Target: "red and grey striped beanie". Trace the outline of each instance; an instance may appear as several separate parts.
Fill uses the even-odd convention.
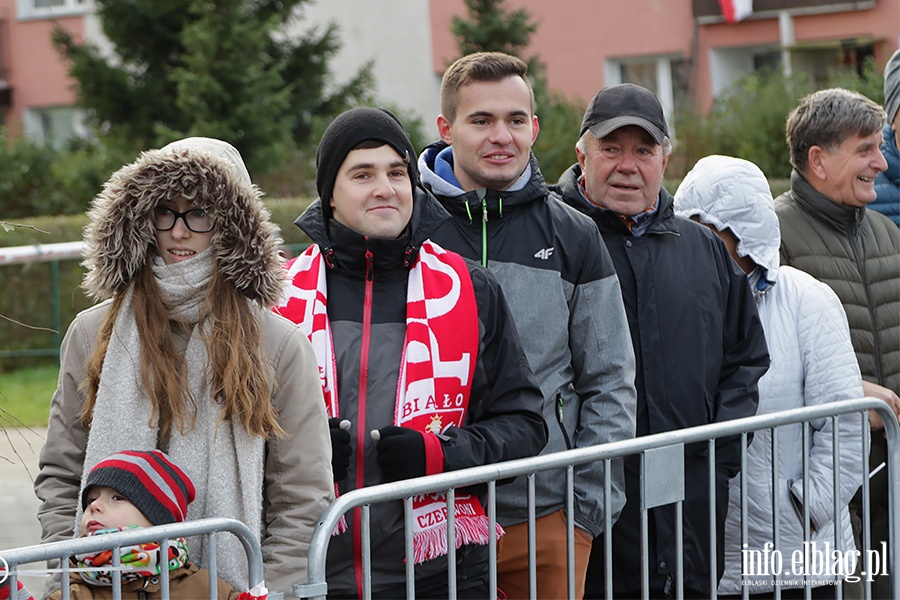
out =
[[[125,497],[154,525],[160,525],[185,521],[188,506],[195,498],[195,489],[190,477],[163,452],[158,450],[124,451],[112,454],[95,465],[89,473],[82,494],[82,509],[86,508],[89,488],[99,486],[112,488]]]

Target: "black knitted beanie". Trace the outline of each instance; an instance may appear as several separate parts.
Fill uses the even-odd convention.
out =
[[[338,116],[325,130],[318,146],[316,162],[317,168],[316,184],[326,222],[331,216],[332,212],[330,202],[337,173],[347,154],[363,141],[370,140],[382,141],[397,151],[400,156],[405,158],[411,182],[414,187],[418,179],[417,162],[415,150],[399,119],[392,112],[381,108],[359,107],[347,111]]]

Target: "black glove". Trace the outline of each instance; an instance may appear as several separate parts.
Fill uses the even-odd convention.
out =
[[[341,418],[330,418],[328,422],[331,438],[333,478],[335,482],[341,481],[347,477],[350,464],[350,458],[352,454],[351,441],[351,437],[349,431],[340,428]]]
[[[380,438],[376,445],[377,458],[376,459],[382,470],[384,480],[389,482],[424,476],[426,472],[426,457],[425,442],[421,433],[412,429],[394,426],[388,426],[379,430]]]

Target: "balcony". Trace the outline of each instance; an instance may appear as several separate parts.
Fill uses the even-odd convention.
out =
[[[877,0],[846,1],[832,0],[753,0],[753,14],[748,18],[776,18],[779,12],[786,11],[794,15],[817,14],[836,12],[843,12],[872,9],[875,5]],[[722,13],[718,0],[692,0],[693,15],[696,20],[702,24],[716,23],[723,20]]]

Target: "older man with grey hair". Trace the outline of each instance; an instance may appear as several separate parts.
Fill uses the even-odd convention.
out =
[[[721,239],[704,227],[674,214],[672,196],[661,186],[671,149],[665,115],[655,94],[638,85],[623,84],[602,89],[587,107],[576,148],[578,162],[562,175],[557,189],[567,203],[590,216],[599,227],[618,274],[636,356],[637,435],[646,435],[754,415],[758,404],[757,382],[770,364],[763,332],[746,276],[737,269]],[[740,439],[724,439],[717,445],[714,480],[710,481],[706,444],[686,446],[684,456],[684,582],[677,582],[676,514],[671,504],[649,510],[649,592],[651,597],[673,597],[682,583],[685,597],[708,598],[712,594],[711,578],[721,577],[724,560],[724,527],[729,479],[740,467]],[[641,594],[641,456],[625,459],[626,506],[612,531],[612,573],[604,573],[604,543],[593,544],[585,588],[585,598],[605,597],[605,581],[611,575],[614,598],[637,597]],[[711,573],[710,535],[717,541],[717,572]],[[711,487],[715,493],[716,524],[713,532],[709,523]]]
[[[864,381],[863,390],[866,395],[883,399],[897,411],[900,388],[900,231],[885,215],[865,209],[876,198],[874,179],[888,168],[881,150],[886,113],[878,104],[856,92],[840,88],[819,90],[803,98],[787,118],[786,137],[793,167],[790,190],[776,199],[776,209],[782,233],[781,262],[805,271],[831,287],[839,297],[847,315],[854,349]],[[888,531],[888,479],[883,471],[871,479],[872,546],[879,551]],[[870,465],[874,470],[886,460],[887,450],[884,435],[872,435]],[[855,512],[857,532],[862,509],[858,496],[851,505],[851,514]],[[882,421],[873,411],[869,416],[872,431],[883,429]],[[889,597],[889,587],[879,591],[886,581],[877,580],[874,597]]]

